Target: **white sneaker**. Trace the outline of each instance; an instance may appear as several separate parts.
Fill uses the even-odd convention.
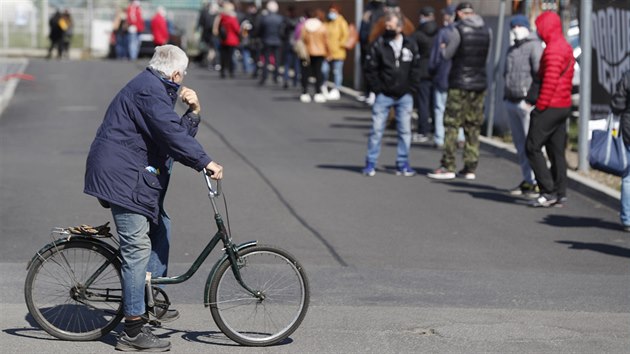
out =
[[[313,98],[314,102],[318,103],[322,103],[326,102],[326,97],[321,93],[317,93],[319,94],[315,94]]]
[[[376,99],[375,93],[371,92],[370,92],[368,97],[367,97],[365,101],[366,103],[367,104],[371,106],[375,103],[375,97]]]
[[[338,89],[333,89],[328,93],[327,98],[329,100],[339,100],[340,98],[340,93]]]
[[[300,101],[304,103],[308,103],[311,102],[311,96],[309,94],[305,93],[300,95]]]
[[[329,93],[328,89],[326,85],[322,85],[320,89],[322,94],[325,96],[323,97],[327,97]]]

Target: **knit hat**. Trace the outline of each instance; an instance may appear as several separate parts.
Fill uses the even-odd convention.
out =
[[[448,6],[442,10],[442,13],[450,16],[454,16],[455,12],[456,5],[450,5]]]
[[[420,14],[424,16],[429,16],[434,14],[435,12],[434,8],[430,6],[425,6],[420,10]]]
[[[456,7],[456,11],[471,12],[473,12],[473,7],[471,3],[467,2],[462,2]]]
[[[510,27],[520,26],[523,27],[527,28],[529,31],[530,27],[530,23],[527,17],[523,15],[517,15],[513,16],[510,22]]]

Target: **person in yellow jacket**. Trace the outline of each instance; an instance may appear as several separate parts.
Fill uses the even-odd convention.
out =
[[[326,27],[322,21],[324,14],[322,10],[317,9],[315,12],[306,11],[307,19],[301,29],[301,37],[310,58],[302,60],[302,94],[299,99],[304,103],[311,102],[311,98],[308,92],[308,81],[310,76],[314,76],[316,80],[315,93],[313,97],[313,101],[319,103],[325,102],[326,98],[322,93],[321,88],[323,84],[322,65],[324,59],[330,57],[330,52],[327,39],[328,35]]]
[[[338,100],[340,96],[339,88],[342,86],[343,76],[343,65],[346,58],[346,49],[345,45],[348,39],[349,35],[348,23],[341,13],[338,5],[333,4],[328,8],[326,27],[328,34],[328,46],[330,50],[329,58],[327,57],[322,66],[322,71],[324,82],[328,80],[330,69],[332,66],[334,88],[328,93],[325,83],[322,89],[328,100]]]

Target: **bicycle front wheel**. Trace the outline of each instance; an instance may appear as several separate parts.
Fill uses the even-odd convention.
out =
[[[210,307],[212,316],[219,329],[228,337],[239,344],[251,346],[267,346],[281,342],[297,329],[306,315],[310,295],[308,281],[303,268],[291,254],[281,249],[270,246],[258,245],[239,251],[237,265],[244,284],[262,296],[255,296],[241,286],[235,277],[229,259],[225,260],[219,267],[211,282],[209,290]]]
[[[106,248],[93,242],[77,240],[58,245],[39,255],[30,266],[25,283],[25,297],[28,310],[38,324],[48,333],[63,340],[86,341],[99,339],[114,329],[123,317],[121,275],[120,271],[121,265],[116,255]]]

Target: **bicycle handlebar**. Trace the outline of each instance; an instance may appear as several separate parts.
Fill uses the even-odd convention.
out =
[[[216,183],[216,188],[213,188],[212,184],[212,180],[208,174],[208,171],[205,167],[202,172],[205,178],[210,197],[217,197],[221,195],[221,180],[217,180]]]

